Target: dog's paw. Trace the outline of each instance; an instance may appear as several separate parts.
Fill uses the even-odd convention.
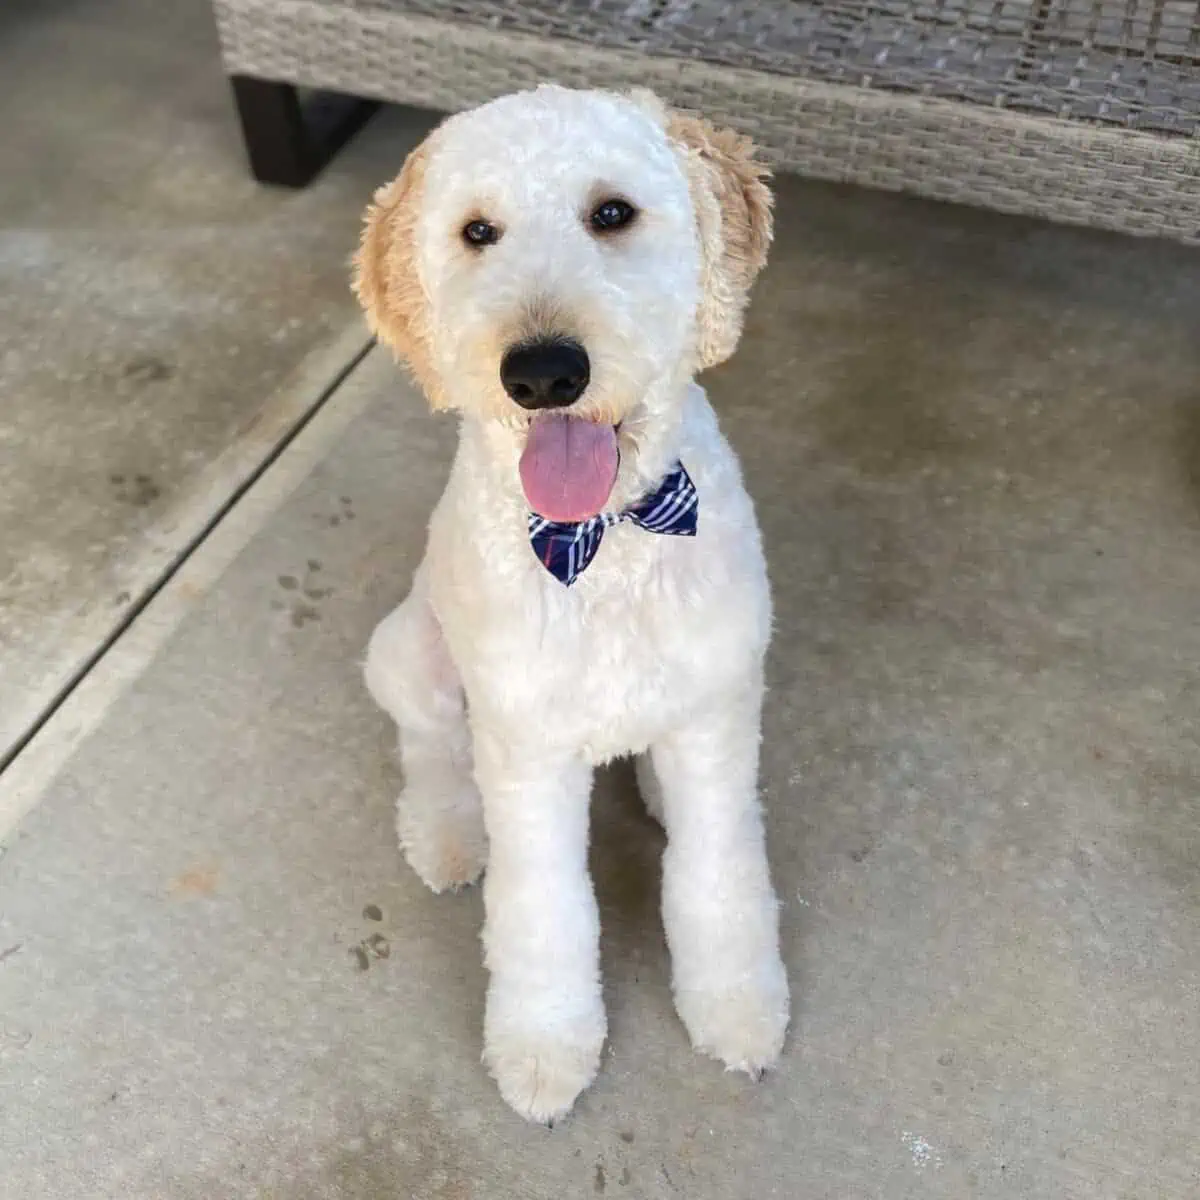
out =
[[[754,983],[723,991],[696,990],[677,993],[677,1009],[688,1031],[695,1049],[719,1060],[730,1070],[742,1071],[757,1079],[780,1059],[789,1020],[789,995],[786,977],[780,964],[778,971],[773,970]]]
[[[398,803],[397,830],[402,849],[408,862],[428,887],[436,893],[458,889],[476,882],[485,868],[487,859],[487,840],[479,800],[468,797],[459,805],[434,807],[406,793]]]
[[[597,1074],[606,1030],[602,1017],[544,1030],[507,1031],[488,1035],[484,1059],[504,1099],[519,1115],[532,1122],[551,1125],[569,1114],[577,1098],[590,1084]]]

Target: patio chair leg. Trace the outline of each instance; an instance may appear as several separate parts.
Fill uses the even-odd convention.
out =
[[[302,99],[295,85],[236,75],[230,78],[251,170],[260,182],[294,188],[306,186],[362,126],[378,105],[373,102],[333,93],[313,92]]]

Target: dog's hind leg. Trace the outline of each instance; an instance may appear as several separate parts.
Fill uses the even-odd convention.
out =
[[[465,701],[459,677],[426,594],[422,577],[419,572],[411,596],[378,625],[369,643],[364,674],[372,698],[396,721],[405,782],[397,804],[397,831],[406,859],[426,884],[436,893],[474,883],[486,865],[487,845],[480,798],[474,779]]]

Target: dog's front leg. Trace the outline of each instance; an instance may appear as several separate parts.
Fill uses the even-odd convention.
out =
[[[484,942],[490,977],[485,1023],[485,1060],[507,1102],[525,1118],[549,1124],[569,1112],[577,1096],[595,1077],[606,1032],[599,973],[599,916],[587,866],[589,806],[592,771],[581,759],[519,748],[501,736],[476,734],[476,766],[491,849],[484,888],[486,915]]]
[[[745,691],[653,746],[653,763],[660,782],[668,842],[663,864],[663,916],[672,959],[676,1005],[696,1048],[756,1077],[775,1062],[781,1051],[789,1014],[788,984],[778,945],[778,906],[770,880],[757,786],[761,688],[755,681]]]

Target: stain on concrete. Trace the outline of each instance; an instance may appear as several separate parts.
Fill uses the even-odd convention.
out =
[[[123,473],[114,473],[109,477],[116,498],[122,502],[142,509],[153,504],[162,495],[162,489],[151,476],[145,473],[138,473],[130,475]]]
[[[383,913],[379,905],[373,904],[367,904],[363,910],[363,917],[368,920],[378,922],[383,920]]]
[[[131,359],[125,366],[122,373],[124,378],[136,384],[144,385],[169,380],[174,374],[174,369],[171,364],[156,356],[148,355]]]
[[[391,944],[388,938],[381,934],[377,933],[369,936],[349,949],[349,953],[354,959],[358,970],[367,971],[373,961],[388,959],[391,955]]]
[[[321,618],[320,611],[312,605],[304,603],[298,603],[290,610],[290,621],[292,626],[297,629],[302,629],[308,622],[319,622]]]
[[[219,870],[214,864],[200,864],[187,869],[171,881],[168,890],[172,897],[204,897],[213,895],[217,888],[220,875]]]
[[[290,604],[281,603],[275,598],[269,603],[273,610],[287,612],[292,628],[301,629],[307,624],[320,621],[322,615],[317,603],[335,594],[332,586],[318,586],[314,578],[323,568],[318,560],[309,559],[302,574],[284,573],[277,576],[277,581],[281,589],[289,594],[301,593],[305,599],[294,598]]]

